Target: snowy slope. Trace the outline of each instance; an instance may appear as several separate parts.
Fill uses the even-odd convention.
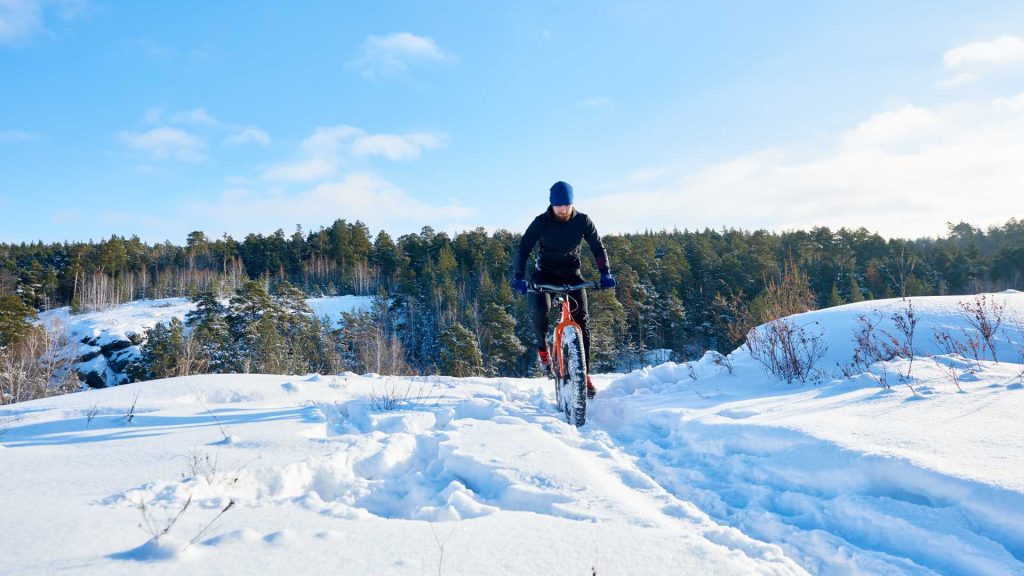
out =
[[[126,383],[129,379],[123,372],[126,365],[140,357],[142,338],[147,331],[159,323],[168,323],[175,318],[184,321],[187,314],[195,309],[195,304],[185,297],[134,301],[108,309],[71,315],[69,306],[40,313],[40,323],[66,331],[68,344],[66,357],[76,359],[74,366],[83,380],[96,387]],[[342,312],[369,311],[373,297],[346,295],[306,299],[314,315],[338,322]]]
[[[599,375],[587,425],[577,430],[558,418],[549,382],[530,379],[391,378],[372,376],[202,376],[133,384],[0,408],[0,465],[5,481],[0,497],[0,574],[222,574],[227,573],[468,574],[1024,574],[1024,432],[1018,422],[1024,407],[1019,340],[1011,330],[1002,333],[1001,362],[983,361],[960,379],[960,393],[941,369],[950,358],[916,358],[911,386],[878,387],[878,371],[902,369],[900,360],[815,385],[788,384],[769,377],[743,349],[731,354],[732,372],[708,357],[688,365],[670,363],[625,375]],[[850,328],[867,304],[810,313],[803,320],[820,321],[834,361],[852,350]],[[955,299],[914,299],[923,335],[929,326],[967,326]],[[156,532],[181,512],[178,522],[158,541],[138,526],[147,517]],[[1024,314],[1024,295],[995,295],[1012,310]],[[396,396],[399,405],[390,411],[381,405]],[[903,303],[873,302],[875,308]]]

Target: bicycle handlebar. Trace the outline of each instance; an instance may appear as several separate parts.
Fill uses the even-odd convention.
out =
[[[598,283],[590,281],[575,285],[531,284],[528,285],[528,292],[541,293],[565,293],[576,290],[590,288],[601,289]]]

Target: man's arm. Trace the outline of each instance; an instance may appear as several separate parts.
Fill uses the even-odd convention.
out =
[[[584,237],[588,244],[595,258],[598,271],[602,274],[609,274],[609,265],[607,252],[592,220],[587,215]]]
[[[515,265],[513,272],[516,278],[521,278],[525,276],[525,267],[530,254],[539,239],[542,229],[541,219],[538,217],[530,224],[521,239],[514,263]]]

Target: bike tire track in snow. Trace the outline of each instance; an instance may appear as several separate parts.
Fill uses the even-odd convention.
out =
[[[610,437],[617,447],[630,455],[646,474],[680,500],[691,502],[718,522],[737,528],[752,538],[778,543],[809,572],[817,574],[1024,574],[1022,539],[1011,518],[1024,512],[1024,494],[919,468],[900,458],[863,454],[795,430],[743,422],[758,413],[749,409],[723,409],[717,419],[697,418],[690,409],[665,407],[672,400],[628,397],[603,398],[593,403],[588,424]]]
[[[145,506],[171,514],[190,501],[201,510],[217,510],[234,501],[240,513],[292,508],[344,523],[412,522],[443,527],[468,523],[475,526],[512,522],[534,533],[518,546],[536,547],[536,537],[550,533],[572,552],[565,560],[581,568],[594,561],[613,573],[643,565],[643,573],[674,574],[683,566],[690,573],[805,574],[778,546],[749,538],[739,530],[718,523],[689,503],[681,501],[649,478],[603,434],[591,437],[562,421],[541,381],[517,381],[508,386],[500,381],[439,379],[433,396],[418,397],[395,410],[380,410],[369,395],[341,390],[341,400],[327,400],[324,387],[338,386],[336,378],[315,378],[309,382],[291,381],[279,386],[277,392],[253,391],[273,414],[284,413],[301,428],[294,434],[309,443],[307,454],[289,462],[249,467],[225,478],[218,474],[152,482],[104,497],[101,504],[118,508]],[[196,545],[206,552],[279,544],[278,531],[232,531],[211,536]],[[240,440],[223,447],[240,453],[269,445],[254,432],[235,424]],[[536,557],[531,564],[507,563],[505,573],[532,573],[551,569],[551,558]],[[112,558],[148,560],[166,550],[143,547],[119,553]],[[236,400],[234,392],[213,390],[202,393],[207,400]],[[309,536],[289,531],[286,540],[294,545],[312,545]],[[364,390],[379,379],[351,376],[351,385]],[[282,395],[305,405],[285,407],[272,400]],[[453,573],[475,573],[468,558]],[[618,533],[623,544],[597,544]],[[267,420],[258,414],[251,414],[253,426]],[[553,526],[562,526],[563,536],[552,533]],[[213,405],[214,414],[225,410]]]

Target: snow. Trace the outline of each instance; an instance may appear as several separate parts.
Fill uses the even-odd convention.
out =
[[[103,346],[115,341],[129,340],[128,334],[142,334],[159,323],[169,323],[174,317],[183,320],[186,314],[195,309],[195,305],[187,298],[169,298],[165,299],[134,301],[109,309],[78,314],[71,314],[69,306],[41,313],[40,321],[47,325],[61,325],[67,330],[69,342],[78,343],[84,338],[97,340],[95,346]]]
[[[589,404],[587,425],[570,427],[556,410],[550,380],[502,378],[390,377],[371,375],[210,375],[145,382],[0,407],[0,463],[6,486],[0,493],[0,574],[221,574],[225,573],[470,574],[1024,574],[1024,451],[1022,363],[1024,340],[1008,322],[999,333],[999,362],[926,355],[930,338],[921,338],[908,387],[892,377],[891,390],[879,387],[879,373],[907,372],[906,359],[879,363],[845,377],[836,365],[850,362],[857,315],[900,310],[902,300],[854,304],[804,315],[793,321],[816,322],[828,347],[829,377],[817,384],[788,384],[771,376],[742,348],[723,360],[712,354],[688,364],[667,363],[626,374],[593,375],[599,396]],[[971,297],[913,298],[921,335],[936,327],[969,330],[958,303]],[[1024,294],[987,295],[1024,316]],[[961,366],[960,392],[948,377],[947,365]],[[165,535],[152,538],[180,513]],[[397,407],[380,409],[389,396]]]
[[[306,302],[317,317],[327,316],[336,321],[340,321],[341,313],[362,312],[369,312],[372,305],[373,297],[369,296],[363,296],[347,295],[343,296],[313,298],[307,299]]]

